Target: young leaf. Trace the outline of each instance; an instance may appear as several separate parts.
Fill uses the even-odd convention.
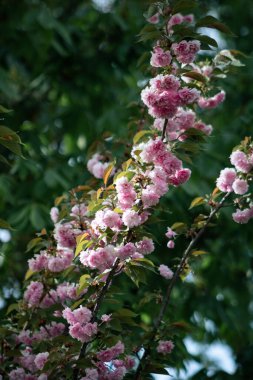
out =
[[[208,254],[208,252],[203,250],[194,250],[190,253],[194,256],[198,256],[201,255]]]
[[[116,163],[111,163],[107,168],[104,173],[103,178],[103,179],[105,186],[106,186],[110,176],[114,168],[115,164]]]
[[[224,24],[222,23],[216,18],[210,15],[209,15],[207,16],[206,16],[197,21],[196,26],[198,27],[202,27],[213,28],[218,30],[224,33],[234,36],[233,32]]]
[[[192,201],[190,206],[189,209],[191,209],[198,206],[203,204],[205,203],[205,199],[202,197],[197,197],[192,200],[194,201]]]

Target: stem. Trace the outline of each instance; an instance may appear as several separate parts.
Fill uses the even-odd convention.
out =
[[[166,128],[168,123],[168,119],[165,119],[163,127],[162,136],[161,138],[163,142],[164,138],[165,140]]]
[[[221,200],[210,213],[207,219],[205,224],[191,241],[186,249],[176,270],[167,288],[166,294],[164,295],[162,305],[157,318],[154,323],[154,326],[151,337],[147,345],[147,348],[143,347],[144,351],[142,358],[139,362],[134,379],[137,380],[141,380],[141,375],[143,370],[145,369],[146,363],[145,363],[149,355],[151,350],[150,345],[154,340],[157,332],[159,328],[168,306],[170,302],[171,294],[175,284],[179,277],[185,265],[193,247],[204,233],[210,222],[215,215],[223,205],[225,201],[230,194],[231,193],[226,193]]]
[[[112,279],[117,270],[120,260],[118,257],[115,261],[109,274],[104,285],[101,290],[97,298],[97,300],[92,313],[92,317],[90,323],[94,323],[96,319],[98,312],[106,294],[108,289],[109,289],[111,282]],[[85,355],[87,346],[88,346],[89,342],[86,342],[82,344],[82,345],[78,359],[78,360],[82,359]],[[77,380],[78,378],[79,372],[79,368],[75,368],[73,372],[73,380]]]

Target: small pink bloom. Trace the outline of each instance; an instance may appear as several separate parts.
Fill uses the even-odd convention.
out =
[[[159,13],[157,13],[147,19],[148,22],[152,24],[156,24],[159,23]]]
[[[217,178],[216,183],[217,187],[223,192],[232,192],[233,190],[232,185],[236,178],[236,172],[234,169],[230,168],[225,168],[220,172],[220,176]]]
[[[158,269],[159,269],[160,275],[166,279],[171,279],[173,276],[173,272],[168,266],[161,264]]]
[[[44,352],[37,354],[34,360],[34,362],[36,366],[39,370],[42,370],[48,359],[49,353],[47,352]]]
[[[175,246],[175,242],[173,240],[169,240],[167,244],[167,246],[169,249],[173,249]]]
[[[174,348],[174,344],[171,340],[167,341],[161,341],[161,339],[158,343],[157,350],[158,353],[167,354],[171,353]]]
[[[233,183],[232,187],[235,194],[243,195],[244,194],[247,192],[249,187],[247,181],[246,181],[242,179],[237,178]]]

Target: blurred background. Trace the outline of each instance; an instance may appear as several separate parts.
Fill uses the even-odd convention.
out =
[[[13,111],[1,116],[1,123],[17,132],[24,144],[22,148],[24,159],[0,146],[0,152],[10,163],[0,163],[0,205],[1,219],[7,220],[13,229],[0,228],[0,315],[4,316],[7,306],[20,296],[24,275],[31,252],[27,251],[27,243],[43,228],[52,228],[49,213],[55,198],[73,187],[84,183],[90,177],[85,167],[90,153],[107,140],[107,148],[117,155],[124,151],[126,143],[130,142],[140,114],[137,106],[143,81],[148,77],[145,67],[149,60],[149,44],[138,43],[137,35],[145,23],[143,13],[152,1],[132,0],[60,0],[1,0],[0,29],[0,104]],[[178,379],[253,379],[253,267],[253,243],[252,224],[240,226],[231,221],[231,210],[227,209],[220,217],[217,227],[210,229],[200,247],[211,253],[194,262],[192,275],[182,284],[177,287],[173,299],[173,317],[187,322],[190,334],[185,333],[182,353],[187,348],[188,354],[169,371]],[[243,137],[252,135],[253,107],[253,62],[252,58],[253,22],[253,8],[251,0],[209,0],[200,2],[196,12],[207,12],[223,20],[237,36],[232,39],[209,29],[209,34],[217,39],[220,48],[238,49],[248,56],[242,59],[245,66],[223,81],[222,85],[228,93],[223,106],[206,114],[204,120],[214,126],[214,132],[208,144],[191,166],[193,176],[188,184],[175,192],[171,192],[163,201],[160,213],[164,221],[152,227],[160,243],[157,256],[161,257],[168,254],[163,252],[166,243],[164,239],[165,227],[179,221],[191,221],[199,210],[187,211],[192,198],[209,193],[220,170],[229,164],[228,157],[234,145],[238,144]],[[177,375],[174,368],[182,369]],[[180,256],[180,245],[176,254]]]

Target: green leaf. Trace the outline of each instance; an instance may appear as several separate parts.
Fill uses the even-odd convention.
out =
[[[77,243],[75,253],[75,257],[78,256],[83,249],[84,244],[88,242],[89,240],[85,239],[90,235],[88,233],[84,233],[84,234],[77,236],[76,241]]]
[[[115,166],[115,163],[111,163],[106,169],[103,176],[103,180],[105,185],[106,186],[110,176]]]
[[[120,309],[113,313],[113,317],[116,316],[131,317],[136,317],[139,315],[135,313],[129,309],[125,308],[121,308],[123,309]]]
[[[196,256],[208,254],[208,252],[204,250],[194,250],[190,253],[194,256]]]
[[[0,155],[0,162],[1,162],[9,166],[10,166],[10,164],[8,160],[1,154]]]
[[[79,286],[77,291],[77,295],[78,295],[86,288],[90,285],[90,280],[91,278],[89,274],[85,274],[81,276],[79,280]]]
[[[19,309],[19,305],[18,303],[14,303],[10,305],[9,306],[7,310],[6,315],[10,314],[12,311],[18,311]]]
[[[6,139],[7,138],[0,137],[0,144],[2,145],[9,150],[15,154],[21,157],[23,157],[21,148],[20,143],[19,143],[15,141],[11,141]]]
[[[207,80],[205,76],[201,74],[194,71],[187,71],[189,72],[182,73],[182,76],[190,78],[198,81],[204,83],[206,83]]]
[[[38,237],[33,239],[27,244],[27,247],[26,252],[28,252],[38,245],[42,240],[42,238]]]
[[[205,203],[205,199],[202,197],[197,197],[192,200],[194,201],[192,201],[190,206],[189,209],[191,209],[198,206],[203,204]]]
[[[216,48],[218,47],[218,45],[215,39],[212,38],[208,36],[204,35],[199,35],[197,39],[204,44],[206,44]]]
[[[140,131],[134,136],[133,141],[134,144],[138,144],[137,143],[142,137],[146,135],[150,135],[154,134],[154,131],[148,130],[143,130],[141,131]]]
[[[13,230],[13,229],[10,224],[6,221],[2,219],[0,219],[0,228],[5,229]]]
[[[222,23],[216,18],[212,16],[208,15],[203,18],[199,19],[196,23],[197,28],[198,27],[202,27],[213,28],[219,30],[219,31],[230,35],[235,36],[233,32],[224,24]]]
[[[0,105],[0,113],[8,113],[13,112],[13,110],[5,108],[4,106]]]
[[[186,231],[187,229],[187,225],[185,223],[179,222],[175,222],[177,223],[174,223],[171,227],[172,230],[178,233],[182,233]]]
[[[27,280],[31,277],[33,277],[31,276],[35,273],[37,272],[35,272],[30,269],[28,269],[25,275],[25,280]]]
[[[183,11],[186,12],[187,10],[187,12],[195,8],[197,5],[196,1],[192,0],[180,0],[182,1],[178,1],[175,6],[174,6],[172,10],[172,14],[175,14]]]

